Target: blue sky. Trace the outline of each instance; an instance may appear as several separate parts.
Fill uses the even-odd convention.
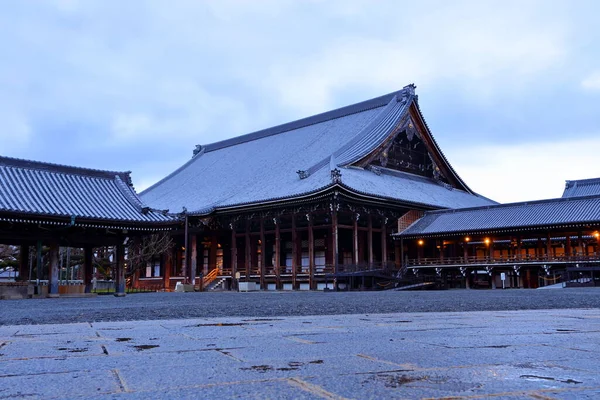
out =
[[[600,177],[600,28],[597,22],[600,6],[596,1],[328,1],[183,1],[50,0],[39,2],[5,1],[0,18],[0,121],[0,151],[1,155],[112,170],[131,170],[138,191],[150,185],[190,159],[195,144],[204,144],[257,130],[394,91],[414,81],[427,122],[451,163],[471,188],[500,202],[559,197],[566,179]]]

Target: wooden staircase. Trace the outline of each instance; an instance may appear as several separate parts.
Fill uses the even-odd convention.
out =
[[[219,272],[219,268],[215,268],[212,270],[206,275],[202,278],[202,290],[205,290],[217,277]]]

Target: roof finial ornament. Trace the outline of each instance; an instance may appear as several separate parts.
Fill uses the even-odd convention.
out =
[[[305,179],[309,177],[309,175],[308,171],[304,170],[299,170],[295,172],[299,175],[300,180],[301,179]]]
[[[203,152],[204,149],[203,146],[198,144],[199,145],[196,145],[193,151],[193,157],[195,157],[199,154]]]
[[[337,184],[343,183],[342,182],[342,176],[341,172],[338,168],[334,168],[336,169],[331,170],[331,175],[332,183]]]

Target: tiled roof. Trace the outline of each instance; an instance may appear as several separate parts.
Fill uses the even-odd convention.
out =
[[[57,217],[66,217],[85,220],[153,223],[172,222],[173,218],[162,213],[146,209],[132,187],[129,172],[116,172],[95,170],[5,157],[0,157],[0,213],[4,215],[17,214]]]
[[[563,198],[572,197],[586,196],[591,195],[600,195],[600,178],[592,178],[594,179],[574,180],[570,180],[566,181],[565,189],[562,196]]]
[[[192,213],[205,214],[216,209],[283,199],[289,199],[314,193],[332,186],[331,170],[337,168],[341,170],[343,184],[348,190],[420,205],[429,208],[463,207],[496,204],[489,199],[461,190],[450,191],[431,179],[401,173],[379,174],[349,166],[354,161],[366,156],[381,144],[398,125],[412,102],[416,102],[414,86],[410,85],[401,90],[370,100],[279,126],[202,147],[192,159],[174,172],[139,195],[146,203],[158,209],[168,208],[177,213],[185,208]]]
[[[588,197],[565,198],[506,204],[472,208],[426,212],[424,216],[398,235],[405,237],[415,237],[419,236],[506,230],[525,228],[541,228],[553,226],[585,224],[592,223],[600,224],[600,196],[586,196]]]

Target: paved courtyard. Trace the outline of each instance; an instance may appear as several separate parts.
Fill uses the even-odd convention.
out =
[[[600,310],[595,309],[371,314],[258,318],[228,317],[175,320],[125,321],[36,325],[6,325],[0,327],[0,398],[128,398],[151,399],[196,398],[323,398],[327,399],[408,398],[479,398],[491,395],[506,398],[552,399],[557,398],[600,398]]]

